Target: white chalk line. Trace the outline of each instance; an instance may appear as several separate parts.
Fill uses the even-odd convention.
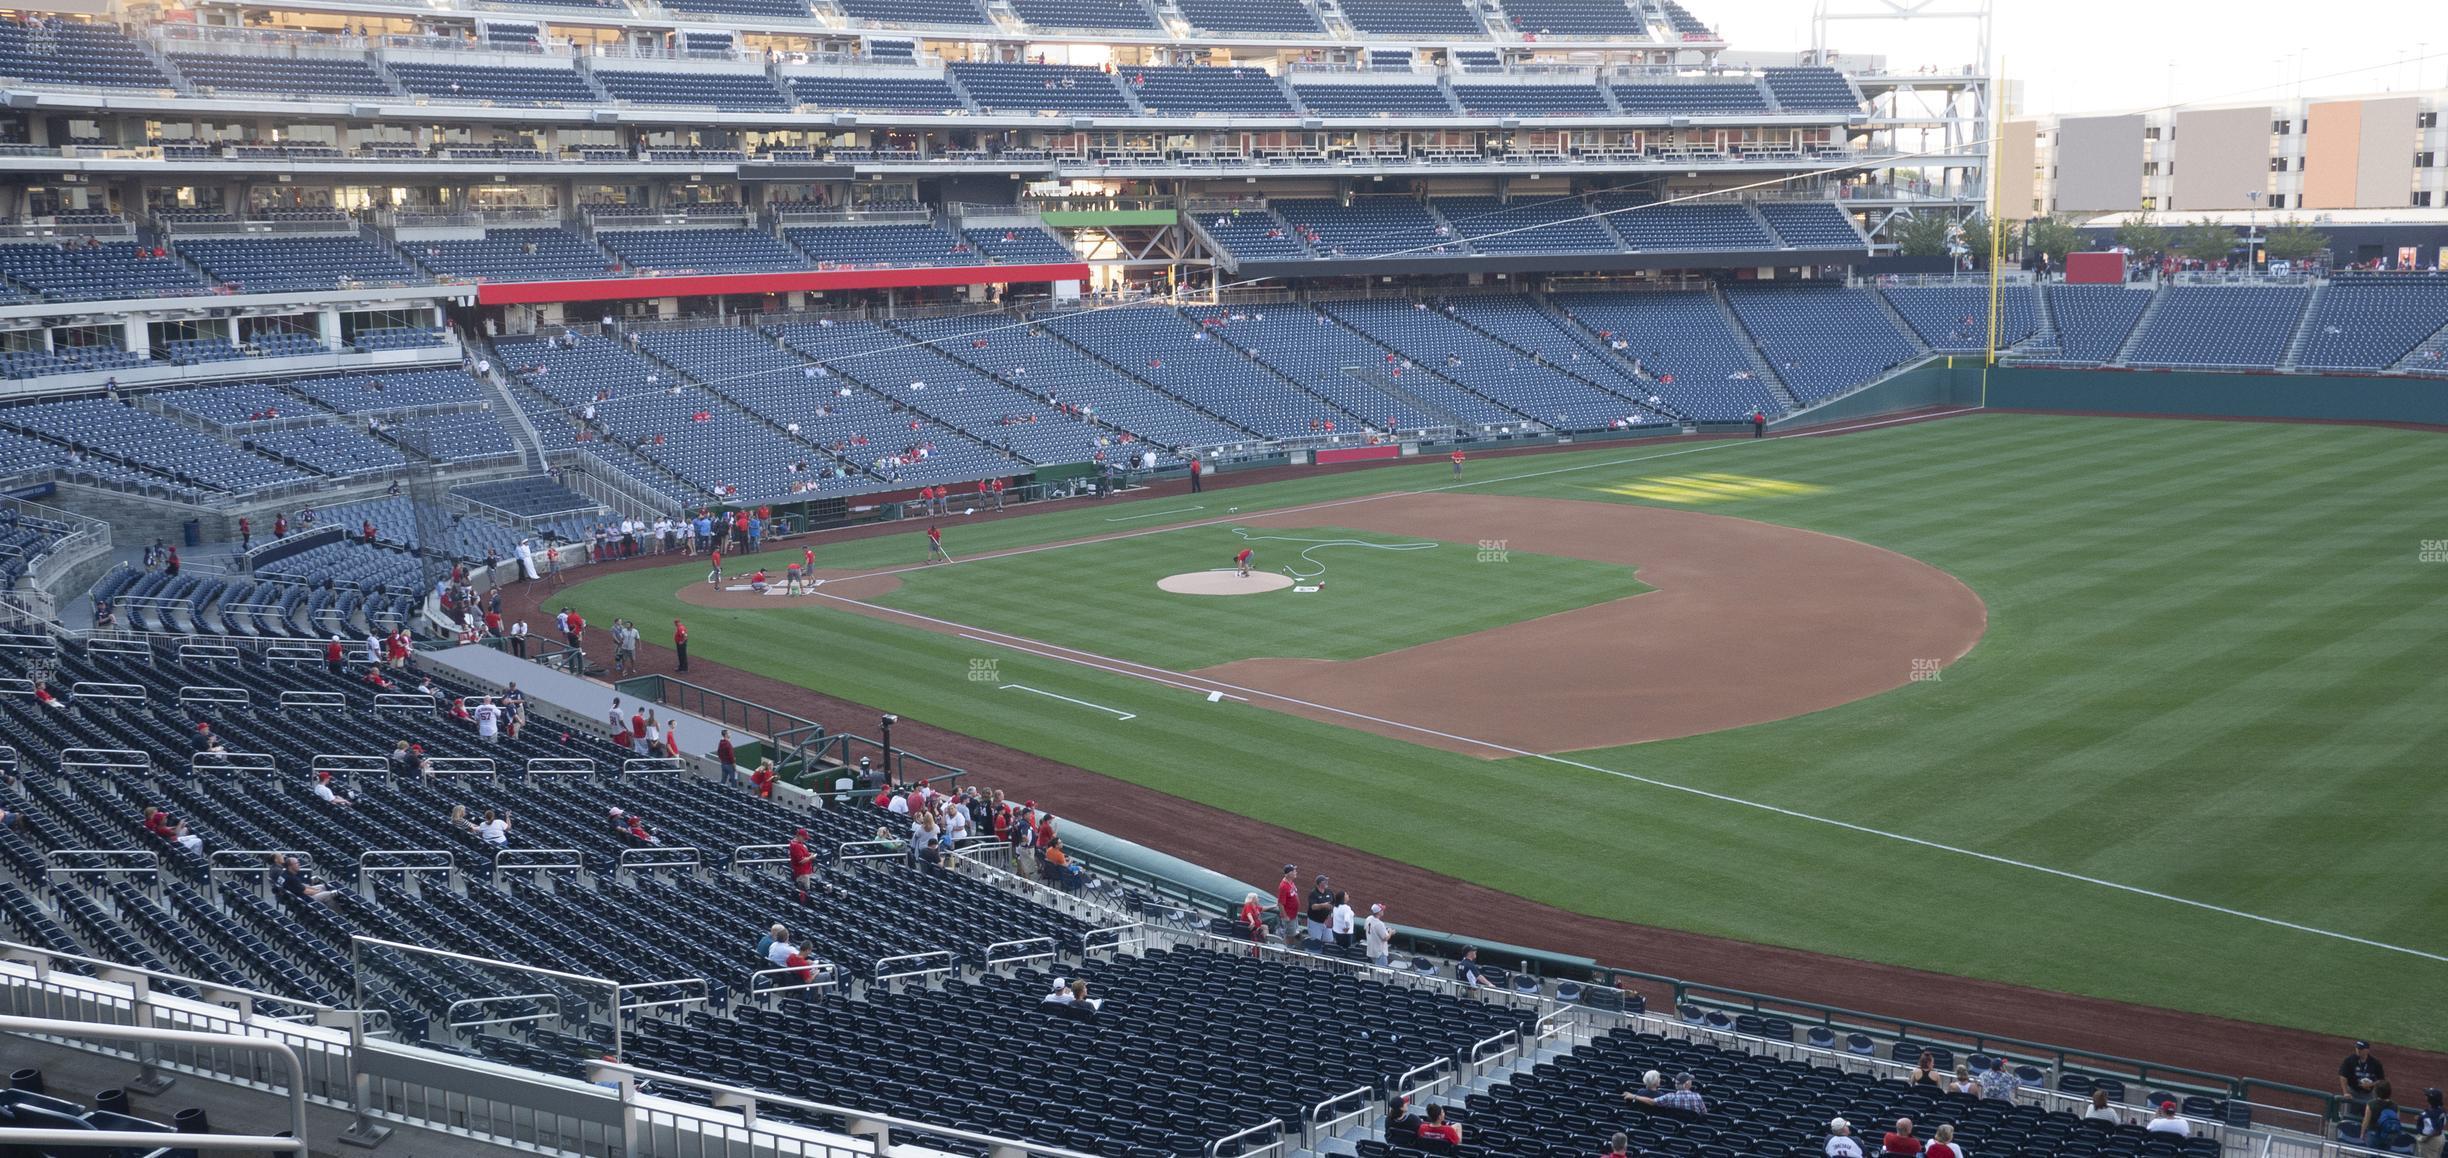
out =
[[[1076,665],[1094,668],[1115,674],[1134,677],[1206,695],[1216,695],[1215,689],[1144,674],[1117,667],[1106,666],[1071,658],[1070,657],[1008,641],[1010,639],[1018,639],[1022,637],[1008,637],[1008,639],[996,639],[963,632],[959,637],[968,640],[1000,646],[1043,658],[1072,663]],[[875,606],[861,601],[835,596],[827,596],[844,602],[856,604],[863,607]],[[1227,695],[1222,698],[1232,699],[1243,703],[1249,702],[1246,697]],[[913,613],[909,613],[916,617],[950,625],[949,621],[931,620],[931,617],[917,616]],[[1065,651],[1074,650],[1065,648]],[[1054,645],[1042,645],[1050,647]]]
[[[1241,521],[1319,511],[1394,498],[1423,496],[1471,488],[1625,465],[1690,454],[1789,439],[1868,430],[1886,426],[1915,423],[1978,412],[1979,406],[1956,409],[1754,439],[1729,438],[1669,451],[1416,489],[1383,492],[1216,518],[980,553],[969,558],[974,563],[1030,555],[1048,551],[1122,541],[1150,535],[1222,525]],[[900,565],[841,578],[836,581],[894,576],[930,569],[929,563]]]
[[[1019,690],[1077,705],[1114,714],[1118,717],[1118,722],[1137,718],[1136,714],[1127,712],[1114,708],[1020,684],[1004,684],[999,686],[998,690]]]

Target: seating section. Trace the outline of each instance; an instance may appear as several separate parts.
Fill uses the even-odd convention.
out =
[[[204,55],[193,53],[172,53],[170,59],[179,72],[199,93],[234,92],[379,97],[396,95],[394,90],[365,58],[351,58]]]
[[[2045,288],[2058,339],[2059,361],[2092,364],[2109,362],[2125,343],[2153,299],[2153,290],[2121,286],[2052,284]]]
[[[1933,286],[1929,287],[1892,287],[1879,291],[1932,350],[1943,353],[1968,353],[1986,351],[1989,342],[1990,296],[1985,286]],[[2028,339],[2037,329],[2036,301],[2030,286],[2008,285],[2001,287],[1999,298],[1997,346],[2002,350]]]
[[[1351,117],[1376,116],[1430,116],[1449,115],[1457,112],[1444,89],[1433,83],[1303,84],[1295,82],[1292,87],[1300,103],[1315,115]]]
[[[1854,224],[1849,214],[1837,205],[1818,201],[1788,202],[1764,201],[1756,206],[1773,231],[1786,247],[1798,249],[1838,249],[1867,252],[1867,241]]]
[[[606,277],[614,261],[589,240],[569,230],[557,228],[504,228],[486,230],[481,237],[403,241],[400,248],[419,264],[438,277],[466,281],[516,282]]]
[[[449,344],[445,331],[430,327],[382,327],[358,330],[350,342],[351,347],[362,352],[432,348],[438,348]]]
[[[1126,84],[1149,114],[1175,116],[1207,114],[1263,116],[1293,116],[1296,112],[1280,80],[1263,70],[1251,68],[1153,67],[1130,70]]]
[[[1328,200],[1278,199],[1269,206],[1296,230],[1319,256],[1331,258],[1389,256],[1454,256],[1468,251],[1459,238],[1420,202],[1408,197],[1381,196],[1355,199],[1350,205]]]
[[[2279,364],[2303,316],[2308,291],[2300,287],[2224,286],[2177,285],[2162,292],[2166,295],[2127,357],[2131,364],[2230,367],[2271,367]]]
[[[622,70],[596,68],[592,77],[613,99],[640,104],[696,106],[710,106],[723,111],[784,111],[792,102],[762,74]]]
[[[457,369],[404,369],[377,373],[338,375],[292,379],[281,385],[325,407],[346,414],[380,414],[406,410],[481,405],[490,402],[491,394],[468,373]]]
[[[563,486],[548,476],[533,475],[454,487],[451,492],[454,497],[491,507],[522,517],[587,514],[601,510],[600,504]]]
[[[0,274],[53,302],[193,294],[207,291],[211,287],[176,258],[155,258],[132,243],[119,242],[88,244],[24,243],[0,244]]]
[[[1058,237],[1041,227],[1015,227],[1006,229],[986,228],[964,230],[962,235],[973,253],[995,264],[1054,264],[1075,262],[1079,259]]]
[[[819,226],[786,229],[785,238],[820,265],[830,267],[891,268],[921,266],[955,266],[979,264],[981,259],[974,246],[965,247],[963,242],[934,224],[903,224]]]
[[[1003,62],[966,62],[949,65],[951,74],[982,111],[1007,113],[1054,112],[1125,115],[1134,111],[1129,100],[1103,70],[1085,67]]]
[[[1179,0],[1179,9],[1193,28],[1221,32],[1282,32],[1298,34],[1320,34],[1325,30],[1316,10],[1303,0]]]
[[[2337,276],[2321,293],[2308,324],[2306,341],[2296,364],[2307,369],[2381,370],[2400,361],[2448,324],[2448,283],[2436,278],[2410,278]]]
[[[666,6],[676,11],[754,19],[807,20],[813,18],[805,0],[663,0]]]
[[[1825,112],[1854,113],[1860,111],[1861,97],[1848,80],[1834,69],[1822,67],[1790,67],[1764,69],[1764,84],[1780,108],[1787,112]]]
[[[1634,251],[1760,251],[1777,249],[1777,244],[1748,206],[1735,203],[1711,202],[1687,202],[1667,205],[1643,205],[1608,214],[1607,221],[1624,239],[1627,247]],[[1603,200],[1599,203],[1610,210],[1623,207]]]
[[[634,230],[605,230],[596,235],[604,247],[628,264],[639,269],[670,272],[733,273],[789,271],[806,268],[806,259],[769,233],[759,229],[673,228]]]
[[[1564,36],[1576,38],[1647,38],[1646,22],[1639,13],[1637,5],[1618,0],[1510,0],[1504,8],[1517,32],[1541,37]]]
[[[1646,292],[1613,294],[1593,293],[1558,295],[1554,304],[1604,349],[1633,367],[1642,386],[1674,411],[1702,422],[1737,421],[1760,409],[1775,415],[1786,409],[1769,384],[1757,376],[1746,336],[1737,330],[1713,296],[1705,292]]]
[[[890,25],[913,25],[984,26],[990,23],[983,10],[974,0],[839,0],[840,9],[851,19]]]
[[[393,472],[405,467],[407,459],[396,449],[352,428],[326,425],[265,430],[248,435],[243,443],[256,451],[323,475],[339,477]]]
[[[1612,93],[1626,114],[1638,116],[1711,116],[1740,115],[1769,112],[1768,103],[1757,83],[1746,81],[1709,81],[1686,83],[1629,83],[1612,85]]]
[[[487,411],[469,410],[408,418],[386,427],[386,434],[393,442],[423,456],[447,463],[472,463],[518,455],[518,444],[499,418]]]
[[[1704,22],[1692,14],[1676,0],[1659,0],[1658,9],[1666,16],[1669,28],[1677,37],[1703,37],[1713,35],[1713,30]]]
[[[576,70],[565,68],[472,66],[391,60],[386,66],[411,94],[435,98],[520,104],[585,104],[603,99]]]
[[[1447,311],[1398,301],[1333,302],[1325,312],[1389,348],[1397,357],[1383,366],[1411,371],[1405,380],[1414,380],[1421,369],[1449,380],[1560,432],[1609,429],[1639,408],[1631,398],[1598,387],[1568,371],[1568,367],[1597,372],[1599,364],[1558,337],[1552,347],[1542,341],[1530,352],[1496,344]]]
[[[1460,0],[1343,0],[1341,11],[1354,30],[1362,34],[1401,37],[1452,37],[1485,38],[1488,32],[1473,6]]]
[[[60,19],[46,19],[34,26],[13,16],[0,22],[0,74],[28,82],[168,90],[173,84],[140,47],[114,27],[83,24]]]
[[[162,392],[145,397],[146,404],[221,428],[278,420],[328,416],[329,412],[269,383],[250,382]]]
[[[1841,286],[1803,285],[1736,285],[1726,289],[1727,300],[1780,380],[1805,404],[1845,393],[1884,372],[1915,358],[1920,351],[1895,327],[1868,289]]]
[[[824,110],[905,112],[929,114],[966,111],[969,106],[940,76],[852,75],[848,76],[799,76],[790,78],[791,95],[798,103]]]
[[[1200,221],[1199,225],[1225,249],[1243,261],[1304,260],[1318,256],[1304,241],[1299,230],[1270,210],[1249,209],[1218,214]]]
[[[1351,415],[1385,429],[1488,430],[1519,424],[1523,417],[1424,369],[1403,366],[1398,356],[1313,310],[1288,307],[1273,311],[1229,312],[1194,310],[1189,315],[1209,327],[1211,340],[1224,341]]]
[[[175,248],[217,282],[251,293],[331,290],[354,284],[412,284],[428,280],[391,252],[357,235],[297,237],[198,238],[178,240]]]
[[[1506,202],[1493,198],[1442,198],[1435,203],[1439,213],[1474,250],[1482,254],[1618,252],[1620,248],[1615,236],[1579,197],[1561,196]]]
[[[1052,414],[1012,423],[1013,430],[1052,423],[1054,431],[1065,432],[1062,454],[1052,462],[1116,461],[1137,455],[1145,443],[1159,450],[1161,465],[1178,465],[1171,448],[1248,443],[1252,435],[1156,391],[1134,376],[1140,371],[1161,372],[1161,367],[1146,366],[1150,356],[1127,352],[1109,365],[1086,355],[1042,329],[1011,328],[1010,319],[987,315],[902,323],[897,328],[910,337],[930,342],[939,353],[975,370],[986,382],[1002,382],[1013,399],[996,398],[993,410],[965,420],[960,411],[978,404],[957,394],[948,397],[929,389],[888,395],[977,432],[980,419],[1002,431],[1004,405],[1034,402]],[[918,381],[917,367],[906,366],[885,383]],[[846,372],[865,375],[871,371],[853,364]],[[878,359],[891,364],[898,355],[881,352]]]
[[[164,353],[173,365],[188,366],[220,361],[241,359],[247,355],[225,337],[172,339],[164,344]]]
[[[82,398],[0,410],[0,423],[74,447],[88,456],[116,461],[209,490],[233,492],[307,480],[308,475],[259,456],[250,454],[168,418],[101,398]]]
[[[1159,26],[1152,11],[1143,0],[1011,0],[1013,10],[1023,21],[1037,28],[1058,29],[1104,29],[1157,30]]]
[[[1613,115],[1604,93],[1594,86],[1542,84],[1523,85],[1454,83],[1452,87],[1454,98],[1466,116],[1602,116]]]
[[[1357,433],[1363,425],[1362,418],[1267,374],[1220,338],[1230,319],[1223,311],[1202,311],[1203,319],[1194,323],[1172,309],[1153,307],[1085,313],[1046,323],[1053,332],[1110,363],[1128,368],[1133,376],[1259,434],[1275,438],[1306,438],[1330,419],[1342,430]],[[1382,429],[1397,429],[1388,399],[1380,399],[1381,409],[1365,417]]]
[[[59,345],[48,351],[32,348],[0,352],[0,377],[28,378],[54,374],[104,372],[141,366],[147,363],[146,357],[121,350],[114,342],[101,341],[84,345]]]

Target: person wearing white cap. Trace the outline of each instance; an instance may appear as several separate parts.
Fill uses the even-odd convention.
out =
[[[1863,1153],[1857,1141],[1850,1136],[1851,1128],[1847,1119],[1839,1117],[1829,1121],[1829,1134],[1824,1147],[1824,1154],[1829,1158],[1862,1158]]]
[[[1385,906],[1381,903],[1373,903],[1364,925],[1364,938],[1365,952],[1373,964],[1381,968],[1388,967],[1390,963],[1390,928],[1383,917]]]

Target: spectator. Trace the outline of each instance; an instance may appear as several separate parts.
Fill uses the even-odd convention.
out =
[[[2448,1141],[2448,1106],[2443,1106],[2443,1095],[2441,1089],[2435,1087],[2425,1090],[2426,1106],[2418,1118],[2415,1147],[2418,1158],[2441,1158],[2444,1141]]]
[[[1390,966],[1390,928],[1383,918],[1385,907],[1382,903],[1374,903],[1371,907],[1364,929],[1364,949],[1371,962],[1381,968]]]
[[[59,699],[50,689],[46,679],[39,676],[33,680],[32,695],[37,703],[50,708],[65,710],[68,705]]]
[[[488,744],[498,743],[500,739],[501,710],[489,696],[481,699],[470,711],[475,722],[478,736]]]
[[[2382,1080],[2372,1091],[2372,1100],[2366,1105],[2362,1123],[2362,1145],[2373,1149],[2398,1150],[2405,1146],[2405,1134],[2401,1115],[2394,1103],[2390,1083]]]
[[[346,895],[343,891],[331,888],[311,879],[303,869],[297,856],[282,856],[276,884],[281,891],[303,900],[312,900],[337,908],[344,902]]]
[[[1457,1124],[1447,1121],[1445,1106],[1433,1105],[1428,1108],[1425,1119],[1417,1129],[1417,1136],[1423,1140],[1439,1140],[1450,1146],[1459,1146],[1463,1139],[1461,1127]]]
[[[1492,983],[1483,973],[1478,961],[1478,950],[1474,947],[1466,950],[1456,966],[1457,977],[1465,984],[1474,987],[1493,987]]]
[[[2011,1101],[2020,1087],[2021,1081],[2008,1067],[2008,1060],[2002,1055],[1990,1058],[1990,1068],[1980,1075],[1978,1082],[1980,1096],[1985,1099]]]
[[[1945,1081],[1937,1069],[1933,1052],[1925,1049],[1921,1051],[1913,1073],[1908,1081],[1908,1085],[1916,1088],[1925,1086],[1935,1089],[1944,1089]]]
[[[1066,888],[1076,888],[1084,879],[1084,870],[1072,861],[1063,847],[1061,840],[1057,838],[1043,851],[1046,866],[1054,871],[1054,882]]]
[[[2121,1124],[2124,1120],[2123,1116],[2110,1104],[2108,1095],[2105,1090],[2094,1089],[2091,1094],[2090,1106],[2081,1116],[2083,1120],[2099,1121],[2111,1124]]]
[[[507,834],[512,824],[511,816],[506,812],[497,812],[488,808],[485,820],[476,826],[476,834],[481,841],[494,848],[508,848]]]
[[[1962,1149],[1954,1143],[1954,1129],[1952,1125],[1943,1124],[1936,1128],[1933,1139],[1924,1152],[1924,1158],[1964,1158]]]
[[[1674,1089],[1654,1096],[1637,1093],[1626,1093],[1625,1098],[1629,1103],[1667,1110],[1697,1120],[1706,1118],[1708,1111],[1705,1099],[1695,1090],[1696,1078],[1687,1072],[1676,1075]],[[1656,1070],[1644,1075],[1644,1081],[1655,1075]]]
[[[1283,936],[1288,943],[1297,937],[1299,916],[1300,898],[1296,880],[1297,866],[1286,863],[1276,893],[1278,913],[1283,925]]]
[[[1412,1110],[1408,1096],[1398,1094],[1389,1099],[1386,1112],[1386,1135],[1389,1140],[1405,1135],[1415,1136],[1420,1119]]]
[[[1067,979],[1057,976],[1052,979],[1050,992],[1041,998],[1040,1005],[1068,1005],[1074,1002],[1076,998]]]
[[[324,655],[328,672],[335,677],[345,674],[346,660],[345,647],[342,637],[335,633],[326,645]]]
[[[353,807],[353,801],[337,793],[331,785],[332,775],[327,771],[319,771],[312,791],[318,800],[326,804],[344,808]]]
[[[2359,1103],[2369,1099],[2372,1091],[2386,1076],[2384,1064],[2371,1052],[2369,1041],[2356,1040],[2352,1052],[2341,1062],[2338,1071],[2340,1094]]]
[[[767,759],[761,762],[751,775],[750,782],[759,798],[770,799],[778,777],[771,760]]]
[[[148,832],[166,842],[177,844],[191,854],[202,855],[203,843],[201,838],[190,833],[185,823],[176,821],[159,807],[148,807],[143,824]]]
[[[1898,1118],[1893,1129],[1883,1137],[1881,1151],[1885,1155],[1916,1156],[1923,1154],[1924,1145],[1914,1132],[1914,1125],[1911,1118]]]
[[[1626,1133],[1620,1132],[1613,1135],[1609,1143],[1609,1148],[1601,1158],[1624,1158],[1628,1157],[1629,1138]]]
[[[799,897],[803,902],[807,900],[808,888],[815,870],[815,858],[807,846],[808,832],[804,827],[797,829],[787,846],[790,872]]]
[[[1245,936],[1254,944],[1263,943],[1266,938],[1265,917],[1260,895],[1253,891],[1248,893],[1239,912],[1239,923]]]
[[[1663,1076],[1660,1071],[1653,1069],[1644,1072],[1642,1076],[1642,1088],[1637,1091],[1625,1091],[1623,1096],[1627,1103],[1642,1097],[1654,1099],[1664,1094]]]
[[[2190,1122],[2179,1115],[2177,1102],[2165,1100],[2159,1104],[2157,1114],[2146,1124],[2146,1130],[2153,1133],[2173,1134],[2181,1138],[2190,1138]]]
[[[717,748],[715,753],[720,771],[721,782],[726,786],[736,786],[740,780],[736,765],[736,750],[728,728],[720,730]]]
[[[1330,928],[1336,947],[1347,950],[1356,942],[1355,915],[1348,901],[1347,894],[1340,889],[1333,894],[1333,905],[1330,918]]]
[[[1308,939],[1322,946],[1329,942],[1333,903],[1333,892],[1329,886],[1329,877],[1321,872],[1314,877],[1313,887],[1308,896],[1307,909]]]
[[[1829,1124],[1829,1135],[1822,1150],[1827,1158],[1863,1158],[1862,1151],[1857,1141],[1851,1137],[1851,1127],[1846,1119],[1839,1117],[1831,1120]]]
[[[1954,1078],[1946,1087],[1948,1092],[1960,1094],[1978,1094],[1978,1087],[1972,1077],[1967,1064],[1959,1062],[1955,1068]]]

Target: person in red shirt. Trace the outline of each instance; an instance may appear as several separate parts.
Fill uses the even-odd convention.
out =
[[[1255,892],[1249,892],[1239,913],[1239,922],[1246,936],[1255,946],[1263,943],[1266,938],[1265,918],[1260,896]],[[1253,958],[1259,955],[1259,950],[1254,947],[1252,951]]]
[[[760,798],[771,799],[773,790],[777,777],[770,760],[760,763],[749,779]]]
[[[1199,458],[1192,456],[1188,458],[1188,476],[1190,484],[1190,492],[1194,494],[1202,492],[1202,484],[1203,464]]]
[[[288,531],[288,524],[285,514],[276,515],[275,528],[275,539],[285,537]]]
[[[992,479],[991,488],[994,510],[1000,513],[1003,509],[1003,497],[1006,486],[1005,480],[1001,478]]]
[[[678,619],[674,619],[674,647],[677,657],[677,671],[684,673],[688,671],[687,647],[688,633],[684,623]]]
[[[242,546],[242,551],[249,549],[251,545],[251,520],[245,517],[241,517],[238,522],[238,528],[241,534]]]
[[[1914,1124],[1910,1118],[1898,1118],[1893,1130],[1884,1135],[1881,1152],[1886,1155],[1917,1156],[1922,1153],[1925,1144],[1914,1135]]]
[[[345,673],[345,649],[340,636],[334,635],[325,648],[325,659],[329,672],[336,677]]]
[[[812,547],[803,547],[803,557],[802,570],[804,576],[812,578],[814,560]]]
[[[806,843],[808,836],[807,829],[799,828],[788,845],[790,871],[800,899],[804,902],[808,896],[808,886],[815,870],[815,860]]]
[[[720,732],[716,752],[722,783],[727,786],[736,786],[739,780],[735,759],[735,747],[728,729],[724,728]]]
[[[710,561],[711,565],[707,580],[710,585],[719,585],[723,579],[722,560],[722,552],[718,547],[710,551]]]
[[[370,545],[376,541],[376,530],[370,519],[361,521],[361,532],[364,542]]]
[[[1450,455],[1453,477],[1457,479],[1462,478],[1465,455],[1461,449],[1457,448]]]
[[[1240,576],[1246,579],[1250,574],[1251,562],[1255,552],[1246,546],[1234,556],[1234,564]]]
[[[1296,878],[1298,866],[1286,864],[1276,892],[1278,912],[1287,930],[1297,928],[1302,906],[1300,890]]]
[[[1458,1124],[1447,1121],[1445,1107],[1441,1105],[1433,1105],[1428,1108],[1425,1119],[1418,1128],[1417,1136],[1423,1140],[1438,1139],[1452,1146],[1459,1146],[1462,1141],[1462,1130]]]
[[[928,562],[933,562],[937,560],[948,563],[952,561],[942,542],[940,526],[931,526],[926,531],[929,547]]]

